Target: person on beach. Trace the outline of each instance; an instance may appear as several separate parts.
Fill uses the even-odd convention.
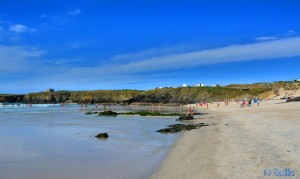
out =
[[[250,99],[248,102],[248,107],[251,107],[252,100]]]
[[[86,108],[86,105],[84,101],[83,106],[83,110],[87,109]]]
[[[190,105],[190,108],[188,110],[187,115],[189,115],[193,116],[194,115],[194,111]]]
[[[242,100],[242,105],[241,106],[242,108],[245,107],[245,103],[246,105],[245,100]]]
[[[62,105],[62,109],[64,109],[64,102],[62,102],[61,107]]]
[[[257,106],[259,106],[261,101],[261,99],[259,97],[257,101]]]
[[[95,106],[96,112],[98,109],[98,104],[96,104]]]

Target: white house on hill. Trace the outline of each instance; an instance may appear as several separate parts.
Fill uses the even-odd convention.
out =
[[[195,87],[204,87],[206,85],[204,84],[195,84]]]

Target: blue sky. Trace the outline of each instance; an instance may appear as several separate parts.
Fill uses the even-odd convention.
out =
[[[235,83],[271,82],[282,80],[292,80],[300,78],[300,1],[296,0],[260,0],[242,1],[200,0],[196,1],[188,0],[134,0],[128,0],[60,1],[0,0],[0,93],[24,93],[42,91],[50,87],[59,90],[131,89],[150,89],[160,86],[178,86],[184,83],[191,85],[198,83],[225,85]]]

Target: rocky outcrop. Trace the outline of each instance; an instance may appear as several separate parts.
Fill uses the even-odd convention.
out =
[[[92,104],[99,103],[122,103],[127,100],[131,98],[140,92],[141,91],[133,90],[100,90],[98,91],[62,91],[50,92],[30,93],[25,95],[24,98],[23,102],[28,103],[63,103],[61,102],[69,103],[67,102],[78,103]]]
[[[217,100],[239,99],[260,97],[263,98],[273,93],[278,89],[290,90],[294,91],[292,96],[298,96],[296,92],[300,90],[300,82],[278,82],[276,83],[262,83],[238,85],[230,85],[223,87],[201,87],[167,88],[143,91],[137,90],[108,90],[86,91],[52,91],[36,93],[30,93],[18,99],[14,98],[4,99],[8,102],[18,102],[33,103],[59,103],[66,102],[91,104],[98,103],[109,103],[130,104],[134,103],[147,104],[157,103],[162,104],[174,104],[176,105],[181,104],[194,103],[206,101],[207,102]]]
[[[167,113],[153,112],[145,111],[141,111],[139,112],[130,112],[122,113],[118,113],[118,115],[133,115],[148,116],[180,116],[183,114],[177,113]]]
[[[107,139],[109,137],[107,133],[100,133],[95,136],[95,137],[99,139]]]
[[[292,99],[289,99],[285,102],[299,102],[300,100],[300,96]]]
[[[194,119],[193,115],[182,115],[184,116],[180,116],[177,120],[178,121],[191,120],[192,120]]]
[[[132,115],[147,116],[158,116],[156,117],[163,116],[182,116],[182,114],[178,113],[168,113],[152,112],[147,111],[131,112],[119,113],[111,111],[98,112],[94,111],[87,111],[86,114],[89,115],[94,114],[98,114],[98,116],[115,116],[119,115],[124,116]],[[199,112],[198,114],[200,114]]]
[[[26,95],[0,95],[0,102],[5,103],[16,103],[23,102],[24,100],[24,96]]]
[[[204,126],[208,126],[208,125],[204,123],[201,123],[197,124],[181,124],[169,125],[168,128],[161,129],[155,132],[166,133],[175,133],[183,131],[187,131],[189,130],[196,129],[200,128]]]
[[[98,116],[110,116],[115,117],[119,114],[118,113],[111,111],[104,111],[106,112],[102,112],[98,113]]]

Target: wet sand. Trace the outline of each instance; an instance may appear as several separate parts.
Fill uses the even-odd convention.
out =
[[[222,104],[218,108],[216,104],[210,104],[210,109],[198,108],[203,112],[210,113],[193,122],[204,122],[211,125],[197,130],[188,131],[183,134],[182,138],[176,142],[156,173],[152,174],[152,178],[245,178],[278,178],[275,169],[283,170],[286,168],[294,171],[295,176],[290,176],[287,178],[300,178],[300,164],[300,103],[283,103],[277,104],[281,101],[267,101],[258,106],[254,105],[248,108],[240,108],[237,103],[231,102],[228,107]],[[266,169],[270,172],[270,176],[265,176],[264,172]]]

